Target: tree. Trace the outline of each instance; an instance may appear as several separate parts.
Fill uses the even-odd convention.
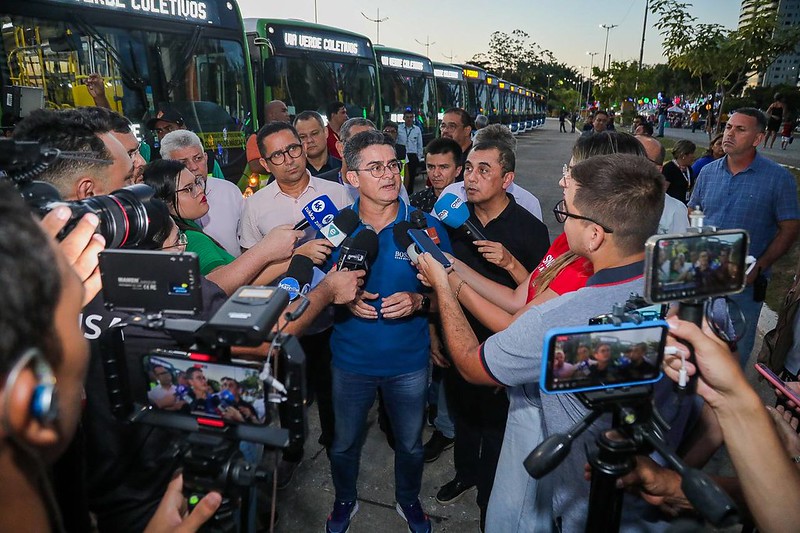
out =
[[[671,67],[687,69],[697,78],[708,74],[717,92],[723,96],[719,107],[724,108],[725,97],[743,85],[750,73],[762,73],[780,55],[794,49],[800,42],[800,25],[778,26],[777,11],[770,0],[747,0],[745,10],[751,11],[748,19],[736,30],[729,30],[718,24],[698,24],[696,18],[688,13],[692,5],[675,0],[653,0],[651,11],[660,18],[656,25],[664,39],[664,51]]]

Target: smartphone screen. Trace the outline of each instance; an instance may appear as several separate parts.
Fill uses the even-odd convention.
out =
[[[710,297],[738,293],[744,289],[746,279],[745,264],[748,248],[748,234],[743,230],[725,230],[707,234],[694,234],[667,236],[653,236],[646,242],[645,299],[653,303]]]
[[[226,363],[216,363],[194,360],[188,357],[158,353],[145,355],[141,361],[147,387],[147,400],[149,405],[156,409],[189,416],[218,419],[228,424],[261,426],[267,422],[265,396],[263,382],[259,377],[261,366],[242,361]]]
[[[637,325],[633,324],[589,326],[577,328],[556,328],[548,332],[545,342],[540,383],[541,389],[547,393],[565,393],[630,386],[656,382],[661,376],[661,369],[667,332],[666,322],[653,321]]]
[[[800,397],[793,391],[786,386],[785,382],[768,367],[762,363],[756,363],[755,367],[757,371],[769,381],[772,386],[778,390],[789,400],[800,406]]]
[[[416,245],[424,252],[432,253],[430,254],[447,269],[452,264],[424,230],[416,229],[411,229],[407,232]]]

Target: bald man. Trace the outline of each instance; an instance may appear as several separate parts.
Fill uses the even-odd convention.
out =
[[[275,121],[291,123],[290,116],[287,105],[283,102],[279,100],[273,100],[266,104],[265,109],[265,124]]]
[[[664,179],[665,200],[664,207],[659,223],[658,230],[658,234],[675,234],[685,232],[689,224],[688,213],[687,206],[678,200],[666,194],[666,189],[667,183]],[[651,136],[643,135],[635,135],[636,139],[641,143],[649,160],[655,164],[660,171],[662,170],[666,152],[665,148],[658,139]]]

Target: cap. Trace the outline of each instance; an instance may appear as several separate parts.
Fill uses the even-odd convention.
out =
[[[155,129],[155,125],[157,121],[163,121],[172,123],[176,124],[180,126],[184,125],[184,120],[181,114],[176,111],[170,110],[164,111],[160,110],[155,117],[148,120],[146,124],[147,128],[151,130]]]
[[[410,106],[406,106],[404,110],[405,113],[414,113],[414,111],[412,107]]]

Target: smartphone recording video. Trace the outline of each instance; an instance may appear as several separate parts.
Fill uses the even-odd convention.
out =
[[[645,299],[652,303],[657,303],[719,296],[738,293],[744,289],[746,279],[745,264],[748,248],[748,233],[742,230],[725,230],[706,234],[652,236],[646,243],[645,287]]]
[[[147,386],[147,402],[154,409],[197,417],[216,419],[228,424],[263,425],[267,422],[265,396],[263,382],[259,377],[261,366],[241,361],[222,364],[193,360],[187,357],[159,354],[145,355],[142,360]]]
[[[667,329],[666,323],[662,321],[653,321],[642,324],[605,325],[576,328],[556,328],[549,331],[545,340],[540,386],[545,393],[566,393],[631,386],[652,383],[660,379]]]

